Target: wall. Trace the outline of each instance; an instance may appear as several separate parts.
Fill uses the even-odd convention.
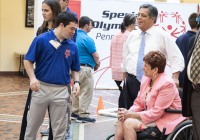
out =
[[[34,28],[25,28],[25,10],[26,0],[19,0],[15,1],[1,0],[0,3],[0,72],[9,72],[18,71],[19,63],[19,55],[18,57],[16,53],[25,53],[27,50],[34,36],[33,29]]]
[[[200,3],[200,1],[198,0],[180,0],[180,3]]]

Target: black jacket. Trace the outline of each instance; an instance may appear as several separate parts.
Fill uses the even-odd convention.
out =
[[[192,116],[191,105],[191,96],[194,89],[192,85],[192,83],[188,78],[187,73],[186,71],[184,78],[183,94],[182,97],[182,114],[184,117],[188,117]],[[199,34],[200,34],[200,30],[199,30],[196,35],[197,36],[193,36],[190,40],[189,45],[192,46],[192,47],[189,53],[188,54],[188,55],[185,66],[187,72],[187,70],[188,64],[191,56],[194,50],[195,45],[197,41],[197,37],[200,37]]]

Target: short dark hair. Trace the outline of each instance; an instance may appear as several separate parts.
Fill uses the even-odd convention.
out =
[[[135,24],[136,20],[136,18],[134,14],[126,14],[124,18],[123,17],[123,22],[121,24],[121,32],[124,33],[126,29],[126,27],[132,24]]]
[[[142,4],[139,9],[143,8],[147,8],[149,11],[149,17],[151,18],[155,17],[154,23],[156,23],[158,14],[158,11],[156,7],[150,4]]]
[[[200,20],[198,23],[197,19],[200,18],[200,15],[197,13],[193,13],[189,16],[188,20],[189,24],[191,28],[191,29],[195,28],[199,29],[200,25]]]
[[[82,16],[79,20],[79,28],[84,28],[85,25],[89,25],[91,21],[93,27],[94,25],[94,21],[90,18],[86,16]]]
[[[158,69],[158,73],[163,73],[165,69],[166,63],[166,58],[161,52],[157,51],[150,51],[148,54],[147,53],[143,59],[145,62],[151,66],[151,70],[152,69],[157,67]]]
[[[59,14],[58,14],[56,22],[56,27],[57,27],[61,24],[59,23],[63,23],[64,27],[65,27],[65,26],[70,24],[70,22],[73,22],[78,23],[78,20],[73,13],[69,12],[65,12],[67,11],[63,12]]]

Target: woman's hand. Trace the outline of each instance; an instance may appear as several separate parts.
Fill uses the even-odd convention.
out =
[[[118,115],[117,116],[119,121],[124,121],[128,118],[132,118],[136,119],[141,120],[141,118],[139,114],[135,112],[130,111],[124,108],[119,108],[118,111]]]
[[[118,115],[117,116],[119,121],[124,121],[125,119],[125,115],[127,114],[128,110],[124,108],[119,108],[118,111]]]

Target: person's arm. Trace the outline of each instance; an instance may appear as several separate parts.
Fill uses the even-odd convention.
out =
[[[126,59],[129,53],[128,44],[130,44],[132,36],[131,33],[130,33],[127,39],[123,45],[123,50],[122,55],[123,53],[123,58],[121,66],[122,72],[126,73],[127,72],[126,69]]]
[[[98,53],[97,52],[95,44],[93,39],[89,37],[85,42],[85,47],[90,54],[90,56],[91,54],[96,64],[94,68],[94,72],[95,71],[100,67],[100,58]]]
[[[179,86],[179,76],[180,72],[174,72],[172,75],[172,77],[177,87]]]
[[[74,83],[73,91],[75,94],[75,96],[77,96],[80,90],[80,84],[81,84],[79,80],[79,72],[77,71],[71,71],[72,79],[73,77]]]
[[[100,58],[98,53],[96,52],[92,54],[93,57],[95,61],[96,65],[94,69],[96,71],[100,66]]]
[[[165,34],[167,35],[165,36],[164,37],[165,42],[164,43],[167,55],[168,56],[166,56],[169,61],[172,72],[172,77],[177,87],[179,86],[179,74],[184,68],[185,67],[184,58],[180,50],[169,34]]]
[[[29,77],[30,81],[30,87],[32,91],[38,91],[40,87],[40,84],[36,77],[34,73],[34,69],[33,64],[32,62],[28,60],[24,60],[24,66]]]

